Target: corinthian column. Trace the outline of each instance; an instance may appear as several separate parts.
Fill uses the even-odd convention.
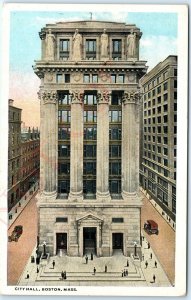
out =
[[[82,105],[83,101],[83,95],[84,94],[79,91],[70,91],[71,97],[71,125],[70,156],[70,189],[69,200],[82,200],[83,198],[83,109]]]
[[[110,96],[108,92],[104,92],[100,91],[102,92],[98,92],[97,99],[98,104],[97,109],[97,174],[96,183],[97,187],[96,196],[98,200],[110,200],[111,198],[109,192],[109,100]]]
[[[57,193],[57,133],[57,95],[56,91],[52,90],[43,90],[39,93],[41,100],[41,142],[40,161],[41,165],[40,169],[41,175],[40,173],[41,188],[43,195],[51,199],[56,199]]]
[[[128,199],[136,197],[139,189],[139,106],[138,104],[140,96],[139,97],[139,92],[135,91],[131,91],[129,92],[125,92],[122,101],[123,101],[122,108],[122,195],[123,199]]]

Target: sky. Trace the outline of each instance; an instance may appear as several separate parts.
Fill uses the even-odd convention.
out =
[[[34,61],[40,59],[41,55],[41,41],[38,34],[42,28],[47,24],[63,21],[67,21],[90,20],[90,13],[86,11],[65,12],[31,11],[12,11],[10,19],[10,46],[9,59],[10,81],[9,98],[14,99],[14,105],[23,109],[22,115],[22,119],[26,126],[39,126],[40,122],[39,100],[37,94],[39,89],[40,81],[38,77],[34,74],[32,67],[35,63]],[[176,13],[128,12],[124,11],[108,12],[104,13],[96,12],[92,12],[92,16],[93,20],[100,20],[120,22],[124,22],[130,24],[136,24],[140,29],[143,34],[140,43],[140,60],[146,60],[149,70],[169,55],[177,55],[177,23],[178,21]]]

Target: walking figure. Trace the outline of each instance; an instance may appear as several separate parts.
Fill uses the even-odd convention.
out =
[[[150,253],[150,257],[152,260],[152,253]]]
[[[142,236],[142,241],[144,241],[144,236]]]
[[[123,269],[122,271],[122,278],[124,276]]]
[[[93,253],[91,253],[91,260],[93,260]]]
[[[39,273],[39,268],[37,266],[37,272],[35,273]]]
[[[144,261],[144,254],[142,254],[142,261]]]
[[[26,279],[29,279],[29,272],[27,271]]]
[[[157,268],[157,261],[155,261],[155,268]]]
[[[96,269],[95,266],[93,270],[95,276],[96,273]]]
[[[125,275],[128,276],[128,269],[126,269]]]
[[[107,265],[105,265],[105,274],[107,271]]]
[[[150,249],[150,243],[148,241],[148,249]]]
[[[129,267],[129,262],[127,258],[127,267]]]
[[[62,270],[61,274],[61,278],[63,281],[64,277],[64,272]]]
[[[66,271],[64,271],[64,279],[67,279],[66,275]]]
[[[148,262],[146,260],[145,265],[146,269],[148,266]]]
[[[88,264],[88,256],[87,255],[85,256],[86,264]]]
[[[126,275],[126,270],[124,268],[123,274],[125,278]]]
[[[55,261],[53,260],[52,265],[54,270],[55,265]]]
[[[153,283],[155,283],[156,277],[157,276],[153,275]]]

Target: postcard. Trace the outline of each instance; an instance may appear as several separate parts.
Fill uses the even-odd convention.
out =
[[[2,33],[2,50],[1,131],[1,211],[1,248],[0,263],[2,272],[0,276],[0,292],[7,295],[46,295],[137,296],[182,296],[186,294],[186,270],[187,198],[187,136],[188,28],[188,9],[186,5],[72,4],[9,4],[3,6]]]

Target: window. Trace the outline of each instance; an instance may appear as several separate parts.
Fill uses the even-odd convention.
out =
[[[158,153],[161,153],[161,147],[158,146],[157,149]]]
[[[161,163],[161,157],[159,155],[157,158],[158,163]]]
[[[113,91],[111,97],[111,105],[120,105],[121,104],[122,96],[122,92],[117,92]]]
[[[164,144],[168,144],[168,138],[166,137],[163,138]]]
[[[120,75],[119,73],[118,78],[118,83],[124,83],[124,78],[125,78],[123,74]]]
[[[109,165],[109,174],[112,175],[121,175],[121,162],[110,162]]]
[[[70,190],[70,181],[68,180],[59,180],[58,183],[58,193],[61,194],[68,194]]]
[[[87,39],[86,42],[86,59],[91,60],[95,60],[96,58],[96,40],[92,39]]]
[[[166,112],[168,111],[168,104],[165,104],[163,107],[163,111]]]
[[[164,176],[167,177],[168,177],[169,174],[167,173],[169,173],[168,170],[164,169]]]
[[[177,111],[177,103],[174,103],[174,111]]]
[[[64,127],[60,128],[58,128],[58,140],[69,140],[70,138],[70,128]]]
[[[163,100],[166,101],[168,100],[168,93],[165,93],[163,97]]]
[[[112,140],[121,140],[121,128],[117,128],[113,127],[109,129],[109,139]]]
[[[61,123],[69,123],[70,121],[71,115],[71,111],[67,110],[58,110],[58,122]]]
[[[151,92],[149,92],[148,95],[148,100],[151,96]],[[150,105],[149,104],[149,106],[150,106]]]
[[[63,174],[68,175],[70,172],[70,164],[68,163],[58,163],[58,174]]]
[[[58,104],[61,105],[69,105],[70,103],[70,95],[65,93],[58,93]]]
[[[157,100],[158,104],[162,103],[161,102],[161,96],[160,96],[156,98],[158,99]]]
[[[161,123],[161,117],[157,117],[157,122],[160,123]]]
[[[174,80],[174,88],[177,88],[177,80]]]
[[[165,82],[163,85],[163,87],[164,91],[168,89],[168,82]]]
[[[177,69],[175,67],[174,72],[174,76],[177,76]]]
[[[163,151],[164,155],[168,155],[168,149],[166,148],[165,147]]]
[[[69,53],[70,43],[69,39],[61,39],[60,42],[59,48],[60,54],[59,56],[61,60],[68,60],[69,58]]]
[[[168,126],[163,126],[163,131],[164,133],[168,133]]]
[[[117,111],[113,110],[111,111],[109,111],[109,121],[112,122],[121,122],[121,111]]]
[[[161,93],[161,86],[157,87],[157,92],[158,94]]]
[[[174,118],[174,122],[177,122],[177,115],[175,113]]]
[[[84,74],[84,83],[90,83],[90,75],[88,74]]]
[[[116,83],[116,75],[115,74],[111,74],[111,83]]]
[[[96,157],[96,145],[84,145],[84,157]]]
[[[68,222],[68,218],[66,217],[57,217],[56,220],[57,224],[58,222],[63,223],[67,223]]]
[[[164,166],[167,166],[168,168],[168,160],[166,159],[163,160]]]
[[[98,75],[97,74],[93,74],[92,77],[92,83],[98,83]]]
[[[117,217],[119,218],[112,218],[112,223],[123,223],[125,221],[123,220],[125,219],[121,218]]]
[[[174,92],[174,98],[176,101],[177,97],[177,92]]]
[[[112,145],[110,146],[109,147],[109,157],[121,157],[121,145]]]
[[[154,107],[155,103],[155,99],[152,100],[152,104]]]
[[[161,143],[161,137],[159,136],[157,136],[157,143]]]
[[[84,139],[87,140],[96,140],[97,136],[97,128],[95,127],[88,127],[84,128]]]
[[[161,112],[161,107],[160,105],[157,109],[157,113],[160,114]]]
[[[84,180],[83,185],[84,193],[87,194],[95,194],[96,192],[96,180]]]
[[[168,116],[166,115],[164,116],[163,117],[163,122],[166,123],[168,122]]]
[[[84,105],[96,105],[97,103],[97,98],[95,94],[86,94],[84,97]]]
[[[56,77],[56,82],[58,83],[62,83],[62,74],[57,74]]]
[[[84,122],[94,122],[92,123],[97,122],[97,111],[84,111]]]
[[[155,89],[153,89],[152,94],[152,96],[155,96]]]
[[[69,157],[70,155],[70,146],[68,145],[59,144],[58,147],[58,156],[61,157]]]
[[[118,60],[121,59],[122,45],[121,40],[117,39],[118,40],[112,40],[112,57],[114,60]]]
[[[84,175],[96,175],[96,162],[84,162]]]
[[[65,81],[65,83],[70,83],[70,74],[66,74],[64,75]]]

